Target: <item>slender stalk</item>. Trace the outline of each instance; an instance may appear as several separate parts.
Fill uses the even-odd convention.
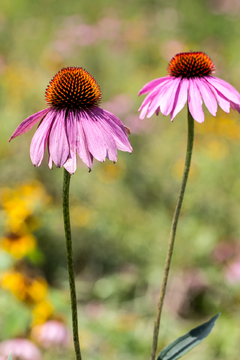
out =
[[[173,218],[172,223],[169,240],[167,254],[165,262],[163,277],[160,292],[159,299],[157,307],[157,311],[155,319],[153,335],[153,341],[152,345],[151,360],[155,360],[156,353],[157,347],[161,316],[163,304],[168,278],[170,267],[173,251],[175,237],[177,228],[178,220],[183,200],[185,190],[189,173],[190,168],[193,145],[194,135],[194,121],[188,108],[188,133],[187,148],[185,160],[185,165],[182,178],[182,181],[176,206]]]
[[[63,214],[65,234],[66,241],[67,257],[68,273],[70,289],[71,306],[72,316],[73,338],[76,357],[76,360],[82,360],[81,354],[78,333],[78,322],[77,307],[77,303],[75,283],[74,275],[73,260],[72,246],[71,233],[70,221],[69,210],[69,192],[70,180],[71,176],[64,167],[63,191]]]

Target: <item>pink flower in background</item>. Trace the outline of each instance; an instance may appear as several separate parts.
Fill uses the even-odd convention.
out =
[[[232,284],[239,284],[240,282],[240,259],[237,259],[237,260],[226,266],[225,271],[225,277],[228,282]]]
[[[7,358],[10,354],[11,352],[14,360],[40,360],[42,359],[41,354],[38,348],[30,341],[26,339],[17,338],[17,339],[6,340],[1,342],[0,345],[0,356],[3,356]]]
[[[76,170],[77,165],[76,160],[76,152],[91,171],[93,157],[102,162],[107,158],[113,162],[117,162],[117,149],[132,153],[132,148],[128,139],[129,129],[123,125],[121,121],[113,114],[98,107],[101,97],[101,92],[99,87],[95,80],[88,72],[81,68],[73,67],[69,67],[63,69],[57,73],[48,86],[46,90],[46,100],[50,107],[39,112],[29,117],[20,124],[11,137],[10,141],[14,138],[28,131],[40,120],[38,128],[31,142],[30,154],[32,162],[35,166],[40,166],[43,158],[46,146],[48,146],[49,156],[49,166],[51,169],[54,162],[58,168],[64,166],[69,173],[73,174]]]
[[[50,320],[42,324],[34,326],[32,330],[32,334],[34,339],[38,342],[38,344],[45,348],[48,348],[58,346],[64,347],[68,345],[69,341],[69,332],[65,325],[62,322],[54,320]]]
[[[194,119],[200,123],[204,122],[204,113],[202,107],[203,101],[210,113],[215,117],[218,104],[227,114],[231,107],[240,112],[240,95],[236,89],[228,83],[223,80],[211,75],[215,70],[214,65],[209,57],[205,54],[201,52],[188,52],[178,54],[170,61],[168,68],[168,76],[156,79],[148,83],[140,90],[139,95],[149,93],[143,102],[140,108],[140,119],[143,119],[147,114],[147,118],[151,117],[155,112],[158,115],[160,111],[165,115],[171,115],[171,122],[179,111],[180,112],[186,103],[188,102],[189,111]]]

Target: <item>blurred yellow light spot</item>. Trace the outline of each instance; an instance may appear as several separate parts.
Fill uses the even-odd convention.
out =
[[[45,300],[35,304],[37,305],[33,308],[32,315],[33,317],[32,326],[46,322],[51,316],[54,310],[54,309],[52,305],[49,301]]]
[[[30,225],[31,229],[36,228],[40,223],[36,221],[26,221],[33,218],[32,214],[37,210],[48,203],[50,199],[41,183],[37,181],[32,181],[31,183],[25,184],[14,189],[6,188],[0,189],[0,197],[3,209],[6,214],[6,224],[9,230],[13,232],[17,232],[21,229],[27,229]]]
[[[79,336],[81,340],[81,346],[83,349],[87,349],[91,348],[94,342],[94,339],[92,333],[86,330],[84,332],[83,330],[79,332]]]
[[[117,181],[123,177],[125,173],[125,166],[124,162],[119,159],[118,161],[119,162],[115,164],[109,163],[105,163],[100,167],[98,167],[98,174],[97,172],[98,177],[102,182],[107,183],[113,183]]]
[[[34,236],[29,233],[30,234],[17,235],[19,234],[17,234],[12,233],[7,236],[2,237],[1,240],[1,247],[10,254],[17,259],[19,259],[32,252],[36,247],[36,241]]]
[[[36,278],[32,278],[19,272],[15,271],[10,271],[2,274],[1,279],[1,284],[2,288],[10,291],[20,300],[29,304],[34,304],[40,302],[44,300],[47,294],[48,289],[48,285],[44,278],[40,277]]]
[[[214,159],[221,159],[225,157],[227,155],[228,151],[228,147],[223,142],[217,141],[210,141],[209,143],[208,141],[207,148],[208,156]]]
[[[176,163],[174,165],[172,169],[172,174],[175,178],[180,179],[182,178],[184,168],[185,160],[185,159],[181,158],[183,159],[178,159]],[[196,167],[192,162],[189,173],[189,178],[192,177],[196,176],[197,172]]]
[[[238,121],[233,118],[225,117],[224,115],[220,115],[216,117],[207,117],[204,123],[205,124],[196,124],[196,133],[201,134],[214,134],[228,139],[235,140],[239,140],[240,138],[240,126],[239,121]]]
[[[91,219],[91,210],[86,207],[82,206],[76,206],[72,208],[71,213],[71,221],[73,226],[80,227],[84,227],[88,225]]]

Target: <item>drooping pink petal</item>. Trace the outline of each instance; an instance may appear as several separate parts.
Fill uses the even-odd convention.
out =
[[[163,86],[165,85],[163,84],[164,85],[160,84],[162,85],[158,87],[149,93],[143,101],[139,109],[137,110],[140,111],[141,111],[146,104],[150,104],[155,98],[157,94],[158,96],[159,91],[162,87]]]
[[[158,87],[154,92],[155,95],[151,102],[150,102],[148,111],[147,118],[149,118],[155,113],[156,109],[160,106],[161,109],[160,103],[165,100],[163,97],[163,95],[165,91],[165,89],[167,89],[172,82],[174,78],[170,77],[169,76],[168,81],[164,82],[164,84],[161,84],[161,87]]]
[[[230,109],[230,101],[224,97],[221,93],[217,92],[219,91],[209,83],[208,82],[209,86],[214,94],[220,107],[221,107],[224,112],[229,113]]]
[[[207,82],[208,82],[220,93],[227,99],[237,104],[240,104],[240,95],[236,89],[231,85],[225,81],[219,78],[211,76],[206,76],[205,78]]]
[[[107,155],[106,155],[109,160],[116,162],[117,160],[117,149],[116,142],[114,138],[114,136],[111,125],[109,125],[109,121],[105,121],[105,120],[106,119],[101,116],[97,117],[96,115],[96,121],[95,123],[99,130],[103,135],[105,140],[106,145]],[[94,118],[94,115],[91,115],[91,118]]]
[[[101,162],[105,161],[106,153],[107,155],[106,147],[106,143],[102,133],[100,132],[96,126],[95,122],[89,114],[89,111],[84,111],[84,112],[81,117],[83,129],[86,136],[87,145],[90,152],[97,160]]]
[[[82,116],[81,111],[76,111],[76,115],[77,137],[77,143],[76,141],[77,152],[79,156],[82,160],[88,167],[91,172],[91,169],[93,161],[93,157],[91,153],[89,151],[87,143],[85,134],[83,129],[82,122]]]
[[[168,76],[166,77],[164,77],[156,79],[153,80],[144,85],[144,87],[140,90],[138,95],[142,95],[147,93],[153,90],[159,85],[163,82],[169,79],[170,77]]]
[[[130,143],[128,137],[126,130],[124,126],[118,117],[111,113],[105,110],[95,107],[94,110],[100,122],[104,127],[112,136],[113,137],[117,147],[117,149],[127,152],[131,153],[133,149],[132,148]]]
[[[34,359],[35,360],[42,360],[42,357],[40,351],[36,345],[32,342],[29,340],[21,338],[14,338],[16,339],[5,340],[0,343],[0,357],[6,359],[8,359],[10,354],[12,354],[12,359],[30,360]]]
[[[198,88],[196,82],[195,84],[195,79],[189,79],[189,96],[188,98],[189,110],[194,119],[200,123],[202,123],[204,120],[204,113],[202,107],[202,99]]]
[[[46,146],[49,136],[50,130],[56,116],[56,111],[54,110],[50,110],[38,127],[32,139],[30,149],[30,155],[32,162],[35,166],[40,166],[41,163],[43,158]]]
[[[236,104],[232,102],[230,102],[230,106],[235,110],[239,112],[240,112],[240,105]]]
[[[143,120],[145,117],[148,111],[149,105],[151,104],[147,103],[141,110],[140,117],[139,115],[140,120]]]
[[[53,161],[50,155],[49,156],[48,165],[51,170],[53,166]]]
[[[77,167],[76,154],[77,135],[77,131],[76,118],[73,110],[69,110],[66,120],[66,129],[70,152],[69,157],[64,165],[65,168],[71,175],[75,173]]]
[[[217,101],[215,96],[211,89],[208,82],[205,81],[204,78],[199,79],[197,78],[196,77],[195,81],[202,96],[204,102],[206,106],[210,113],[214,116],[216,116],[217,108]]]
[[[162,114],[166,116],[169,115],[173,108],[174,101],[176,93],[177,90],[180,82],[181,82],[181,78],[179,76],[178,78],[174,78],[164,90],[161,96],[162,99],[159,105],[160,105],[160,107]]]
[[[185,78],[183,78],[180,82],[175,96],[174,101],[173,107],[171,113],[171,121],[173,121],[174,117],[180,112],[186,103],[187,102],[187,98],[189,85],[189,80]]]
[[[32,115],[23,121],[17,128],[9,140],[10,141],[14,138],[18,136],[23,134],[31,129],[39,120],[43,119],[50,110],[50,108],[48,108],[43,110],[42,110]]]
[[[57,110],[55,119],[52,126],[49,137],[49,152],[53,161],[56,165],[58,167],[62,167],[69,157],[69,147],[68,140],[66,132],[66,111],[67,110],[63,109],[61,110]]]

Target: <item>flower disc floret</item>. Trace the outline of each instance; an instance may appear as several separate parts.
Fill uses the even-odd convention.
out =
[[[46,100],[49,105],[59,108],[85,109],[85,110],[90,108],[99,104],[101,99],[101,92],[99,86],[95,80],[87,71],[82,68],[74,67],[67,67],[69,68],[64,68],[57,73],[51,81],[46,90],[45,95]]]
[[[170,62],[167,70],[169,75],[177,77],[188,78],[201,77],[211,75],[215,71],[215,67],[213,63],[209,57],[205,53],[201,52],[188,52],[184,53],[180,53],[174,56]]]

